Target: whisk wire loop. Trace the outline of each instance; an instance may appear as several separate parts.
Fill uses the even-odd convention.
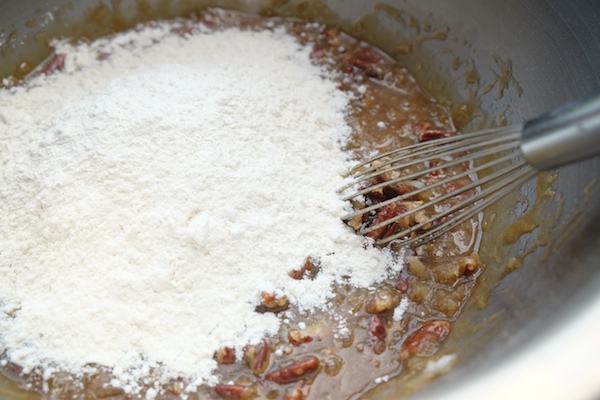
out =
[[[451,176],[427,186],[424,186],[408,193],[402,194],[385,201],[357,210],[352,213],[345,215],[342,219],[347,220],[380,208],[395,202],[406,200],[429,190],[435,189],[451,182],[468,176],[480,171],[488,169],[506,162],[515,157],[511,154],[509,154],[493,160],[481,165],[476,166],[469,170]],[[403,177],[388,181],[372,187],[374,190],[397,183],[408,180],[415,179],[430,172],[431,169]],[[434,201],[440,201],[461,193],[478,185],[466,185],[469,187],[463,187]],[[480,181],[480,183],[487,182],[490,178]],[[348,195],[348,199],[359,195],[360,192],[351,197]],[[431,202],[424,205],[428,206],[431,205]],[[433,169],[439,169],[439,166]],[[367,192],[366,189],[361,192]],[[444,163],[444,166],[449,165]],[[461,162],[465,162],[463,159]],[[366,233],[367,231],[362,232]]]
[[[433,240],[449,232],[455,228],[479,214],[488,207],[519,188],[537,174],[537,171],[533,169],[528,169],[528,171],[521,173],[517,179],[506,185],[500,190],[496,191],[469,209],[458,216],[450,219],[432,229],[427,231],[422,235],[400,241],[403,246],[416,247]],[[390,236],[377,242],[380,245],[385,245],[403,238],[416,230],[411,228]],[[422,226],[428,224],[427,220]]]
[[[480,191],[476,196],[470,197],[450,208],[433,216],[427,220],[404,230],[377,241],[377,244],[382,246],[396,240],[405,238],[412,233],[443,218],[451,215],[458,210],[463,210],[462,212],[444,221],[433,228],[426,231],[424,235],[405,239],[402,243],[403,245],[412,246],[432,240],[450,231],[481,212],[488,206],[494,203],[519,187],[530,179],[535,176],[536,172],[533,168],[527,166],[507,182],[499,182],[491,187],[486,191]],[[475,203],[474,207],[468,207]]]
[[[519,144],[518,134],[511,133],[498,138],[488,139],[484,137],[478,136],[469,140],[461,140],[460,135],[429,142],[424,142],[423,149],[414,145],[402,148],[409,153],[403,152],[394,159],[385,160],[385,164],[377,164],[382,158],[380,155],[372,159],[369,167],[362,169],[354,168],[354,179],[338,190],[343,191],[363,181],[375,178],[384,174],[405,169],[415,164],[414,160],[418,160],[419,163],[456,155],[457,151],[464,152],[471,152],[478,148],[485,147],[489,148],[491,145],[509,142],[487,153],[487,155],[513,148]],[[352,196],[346,196],[345,200],[369,192],[365,189]],[[461,159],[459,160],[453,160],[451,164],[445,166],[455,165],[464,161]],[[424,173],[428,173],[436,170],[439,168],[431,168]],[[418,148],[420,150],[411,152],[410,151]],[[394,152],[387,152],[388,156]],[[431,146],[432,142],[437,146]],[[443,141],[443,143],[438,143],[438,141]],[[390,166],[385,168],[386,164]]]
[[[375,161],[385,158],[397,153],[413,153],[414,149],[424,150],[430,148],[439,148],[440,146],[445,144],[459,141],[465,143],[471,141],[475,142],[488,140],[490,136],[498,137],[500,135],[510,135],[512,139],[520,137],[520,128],[516,126],[511,127],[494,128],[442,138],[431,141],[419,143],[399,148],[379,154],[367,160],[362,161],[356,165],[350,170],[349,174],[354,174],[367,164],[371,164]]]
[[[346,222],[362,216],[361,227],[357,229],[357,234],[374,236],[378,245],[394,243],[411,246],[416,246],[437,238],[476,216],[486,207],[517,188],[536,174],[536,170],[527,163],[520,152],[520,127],[508,127],[442,138],[416,144],[381,154],[356,166],[353,170],[353,179],[340,190],[343,194],[350,188],[360,188],[342,197],[346,200],[359,201],[383,195],[384,199],[375,200],[373,205],[368,203],[343,217]],[[377,213],[396,203],[405,205],[403,212],[392,213],[382,220],[377,219]],[[397,195],[385,199],[396,190]],[[407,192],[398,191],[409,187]]]
[[[541,170],[558,167],[600,154],[600,94],[596,93],[588,97],[567,104],[518,126],[488,129],[483,131],[439,138],[386,152],[358,164],[348,173],[353,179],[338,191],[342,193],[351,188],[357,192],[342,196],[362,208],[344,217],[356,228],[357,222],[355,218],[362,217],[357,233],[374,236],[378,245],[393,243],[415,247],[435,239],[477,216],[487,207],[515,190],[532,178]]]
[[[361,234],[366,234],[381,228],[408,216],[427,209],[446,200],[450,199],[470,190],[478,188],[482,185],[506,175],[507,176],[527,165],[524,161],[518,163],[509,165],[478,180],[464,186],[454,191],[436,198],[413,209],[407,211],[397,216],[384,221],[367,229],[358,231]],[[486,191],[481,190],[475,195],[469,197],[458,204],[441,213],[436,214],[423,223],[411,227],[408,233],[415,231],[422,227],[434,222],[457,210],[468,206],[488,195],[502,189],[502,185],[498,184],[486,188]],[[522,175],[515,175],[513,179],[517,179]],[[395,197],[392,200],[398,201]]]

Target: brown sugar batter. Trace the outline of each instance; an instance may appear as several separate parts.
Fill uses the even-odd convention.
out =
[[[473,220],[435,241],[406,252],[404,270],[368,288],[357,288],[349,284],[341,284],[333,288],[334,295],[328,309],[309,312],[296,309],[283,294],[263,292],[256,313],[274,313],[281,321],[281,328],[277,334],[266,336],[260,343],[246,346],[241,353],[230,347],[215,349],[218,383],[205,384],[197,391],[187,392],[188,383],[184,378],[172,380],[157,390],[148,382],[138,394],[111,385],[111,371],[101,368],[77,378],[57,370],[49,383],[36,374],[22,375],[19,367],[10,363],[2,367],[3,374],[52,399],[76,398],[133,399],[219,398],[230,399],[269,398],[290,400],[355,398],[371,388],[396,376],[422,370],[435,356],[468,298],[482,266],[477,253],[477,239],[480,233],[478,222]],[[353,94],[345,117],[352,131],[351,140],[343,145],[352,159],[360,160],[375,152],[383,152],[418,141],[456,133],[450,113],[419,87],[405,67],[377,49],[350,37],[337,29],[290,18],[269,18],[218,10],[208,10],[193,16],[179,27],[182,36],[195,34],[192,26],[199,21],[215,30],[237,27],[251,31],[267,30],[282,27],[304,44],[312,46],[311,61],[333,72],[339,89]],[[301,268],[288,272],[292,280],[315,279],[320,273],[319,260],[308,256]],[[402,212],[411,202],[406,202],[369,215],[359,223],[371,224]],[[59,54],[48,60],[40,71],[45,74],[62,73],[64,58]],[[367,196],[366,202],[383,201],[397,194],[381,192]],[[435,180],[448,173],[440,159],[440,170],[423,179]],[[376,239],[390,233],[378,230],[372,236]],[[453,172],[467,169],[464,165],[453,167]],[[443,191],[454,190],[444,186]]]

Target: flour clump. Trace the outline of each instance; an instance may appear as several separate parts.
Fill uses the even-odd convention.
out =
[[[326,307],[333,283],[344,281],[365,288],[385,275],[391,257],[353,233],[339,218],[350,209],[334,190],[342,185],[347,156],[340,148],[349,132],[344,113],[350,96],[339,90],[326,71],[310,62],[310,50],[280,28],[261,32],[234,28],[212,31],[199,23],[193,35],[179,35],[168,22],[84,44],[54,43],[57,53],[65,55],[64,72],[34,77],[23,85],[0,90],[0,149],[3,159],[0,169],[0,355],[28,371],[58,368],[78,375],[92,364],[108,368],[115,376],[115,384],[134,392],[136,383],[152,370],[165,381],[182,376],[197,385],[214,381],[214,351],[224,345],[239,349],[279,330],[280,321],[274,314],[255,312],[265,289],[285,296],[299,311]],[[302,266],[308,256],[319,260],[319,273],[312,279],[293,280],[288,273]]]

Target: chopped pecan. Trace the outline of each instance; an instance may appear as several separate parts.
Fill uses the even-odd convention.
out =
[[[306,400],[310,392],[310,386],[305,384],[304,381],[299,382],[293,387],[287,390],[285,400]]]
[[[370,48],[366,48],[362,48],[353,54],[350,60],[351,65],[360,69],[364,70],[367,75],[380,80],[384,77],[385,73],[381,67],[377,64],[384,58],[374,50]]]
[[[179,381],[173,381],[168,385],[167,389],[169,393],[175,395],[179,395],[183,392],[185,388],[183,382]]]
[[[396,290],[402,294],[406,294],[408,291],[410,287],[410,283],[411,277],[408,275],[401,275],[398,279],[396,286]]]
[[[396,291],[391,287],[379,287],[372,295],[366,305],[365,309],[367,313],[372,314],[377,314],[395,308],[400,302],[400,297],[397,291]]]
[[[431,276],[431,272],[430,270],[421,259],[420,257],[416,256],[406,256],[406,260],[408,264],[408,269],[411,274],[416,277],[422,280],[428,280]]]
[[[415,212],[414,216],[415,224],[419,224],[427,222],[430,218],[430,217],[429,213],[425,210],[422,210]],[[428,224],[423,225],[422,229],[423,229],[427,230],[431,228],[431,223],[426,223]]]
[[[386,221],[397,217],[422,205],[424,201],[405,201],[388,204],[374,211],[374,215],[364,216],[371,219],[367,222],[367,227],[371,226],[375,226]],[[399,229],[406,229],[414,225],[418,217],[422,222],[426,215],[422,209],[408,216],[402,217],[368,233],[366,235],[375,239],[384,239],[394,234]]]
[[[418,132],[417,135],[419,142],[429,141],[432,140],[439,139],[447,137],[454,136],[456,132],[451,132],[439,130],[431,129],[425,129]]]
[[[170,32],[180,36],[184,37],[191,34],[194,30],[195,29],[191,26],[183,26],[175,27],[170,29]]]
[[[372,349],[375,354],[381,354],[385,349],[387,345],[385,339],[387,335],[385,325],[383,321],[380,316],[374,315],[370,320],[367,329],[367,339],[366,343],[371,346]]]
[[[320,269],[318,266],[318,261],[310,257],[307,257],[302,267],[298,270],[292,270],[288,275],[294,279],[315,279]]]
[[[429,321],[425,323],[407,337],[401,346],[400,353],[400,358],[407,358],[415,355],[422,356],[430,356],[436,351],[438,346],[448,335],[450,328],[449,322],[444,320],[436,320],[434,321]]]
[[[389,194],[388,198],[407,193],[415,189],[414,185],[410,182],[401,181],[401,182],[390,183],[389,187],[393,192]],[[402,177],[402,173],[396,169],[391,171],[383,172],[379,177],[379,182],[390,182],[394,180],[398,179]],[[388,159],[384,159],[381,163],[382,167],[386,169],[390,166]],[[377,162],[373,162],[374,165]]]
[[[382,60],[383,58],[379,53],[372,49],[367,47],[364,47],[357,51],[353,55],[353,61],[357,67],[361,68],[365,68],[367,63],[376,63]]]
[[[276,313],[285,310],[289,307],[289,303],[287,297],[284,295],[278,296],[275,294],[271,294],[266,292],[262,292],[260,296],[261,298],[261,304],[256,307],[256,311],[262,313],[267,312],[271,312]]]
[[[243,358],[244,360],[250,368],[253,374],[259,375],[265,371],[269,363],[270,349],[266,340],[263,339],[258,345],[250,345],[245,348]]]
[[[362,225],[362,215],[358,215],[347,221],[347,224],[356,231],[358,231]]]
[[[386,336],[386,330],[385,325],[381,317],[377,315],[373,315],[370,320],[367,330],[367,334],[370,342],[374,343],[380,341],[385,340]]]
[[[296,346],[298,346],[304,343],[312,342],[313,338],[309,335],[305,335],[302,330],[291,330],[288,334],[288,338],[290,342],[291,343]]]
[[[294,330],[289,331],[288,336],[289,342],[296,346],[297,346],[303,343],[311,342],[315,339],[320,340],[325,336],[325,330],[322,324],[318,323],[313,324],[309,325],[302,329]]]
[[[459,268],[463,275],[470,275],[477,271],[481,266],[481,262],[480,258],[478,254],[473,252],[468,256],[462,257],[458,262]]]
[[[59,72],[63,71],[65,63],[65,54],[56,54],[46,63],[42,69],[42,74],[49,75],[55,72]]]
[[[341,71],[345,74],[351,74],[353,71],[354,70],[352,64],[349,62],[342,64],[341,69]]]
[[[389,197],[385,196],[383,190],[381,189],[371,191],[367,196],[366,199],[366,203],[367,205],[371,205],[380,203],[389,199]],[[360,187],[360,190],[366,189],[368,187],[373,185],[372,183],[371,185],[363,186]]]
[[[341,41],[339,36],[341,32],[342,31],[338,28],[332,27],[333,28],[328,28],[324,33],[324,35],[326,39],[328,44],[333,47],[334,46],[340,46],[342,42]]]
[[[251,399],[257,397],[257,391],[254,386],[234,385],[223,384],[219,384],[214,387],[215,392],[223,399]]]
[[[458,190],[471,183],[471,181],[466,179],[461,179],[457,180],[454,180],[444,185],[447,194]],[[468,191],[465,192],[468,193]]]
[[[139,32],[147,28],[155,28],[158,26],[158,22],[153,20],[137,24],[134,29],[137,32]]]
[[[432,172],[431,171],[431,175],[441,178],[445,177],[447,170],[446,168],[442,167],[440,167],[440,168]],[[444,162],[445,161],[437,159],[439,160],[433,160],[429,161],[429,166],[430,168],[434,168],[444,164]]]
[[[397,216],[408,211],[407,207],[401,203],[393,203],[386,205],[377,210],[377,213],[370,225],[374,226]],[[369,233],[366,235],[374,239],[383,239],[390,236],[395,232],[398,225],[398,221],[394,221]]]
[[[453,285],[463,276],[468,276],[476,272],[481,266],[481,262],[477,253],[474,252],[467,256],[462,257],[457,260],[452,261],[436,266],[433,271],[433,276],[436,282],[448,285]]]
[[[227,347],[220,347],[215,353],[214,357],[213,357],[217,362],[219,365],[224,364],[233,364],[235,361],[235,351],[233,348]]]
[[[285,384],[298,381],[303,379],[318,369],[320,363],[318,358],[313,356],[308,356],[286,367],[281,368],[266,375],[265,379],[271,381],[281,384]]]
[[[340,35],[341,31],[339,28],[334,27],[330,27],[324,31],[325,36],[330,37],[337,37]]]

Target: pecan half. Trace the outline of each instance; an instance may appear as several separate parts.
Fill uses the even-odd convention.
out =
[[[264,338],[263,341],[257,345],[252,345],[248,346],[244,349],[244,353],[243,358],[244,360],[250,368],[253,374],[259,375],[265,371],[269,363],[270,349],[266,340]]]
[[[219,384],[214,387],[215,392],[223,399],[251,399],[257,397],[257,391],[254,386],[234,385],[223,384]]]
[[[400,358],[407,358],[415,355],[422,356],[430,356],[436,351],[439,345],[447,336],[450,330],[450,325],[448,321],[440,320],[433,321],[429,321],[425,323],[407,337],[401,346],[400,353]]]
[[[320,363],[318,358],[313,356],[308,356],[286,367],[281,368],[266,375],[265,379],[271,381],[281,384],[285,384],[298,381],[303,379],[318,369]]]

